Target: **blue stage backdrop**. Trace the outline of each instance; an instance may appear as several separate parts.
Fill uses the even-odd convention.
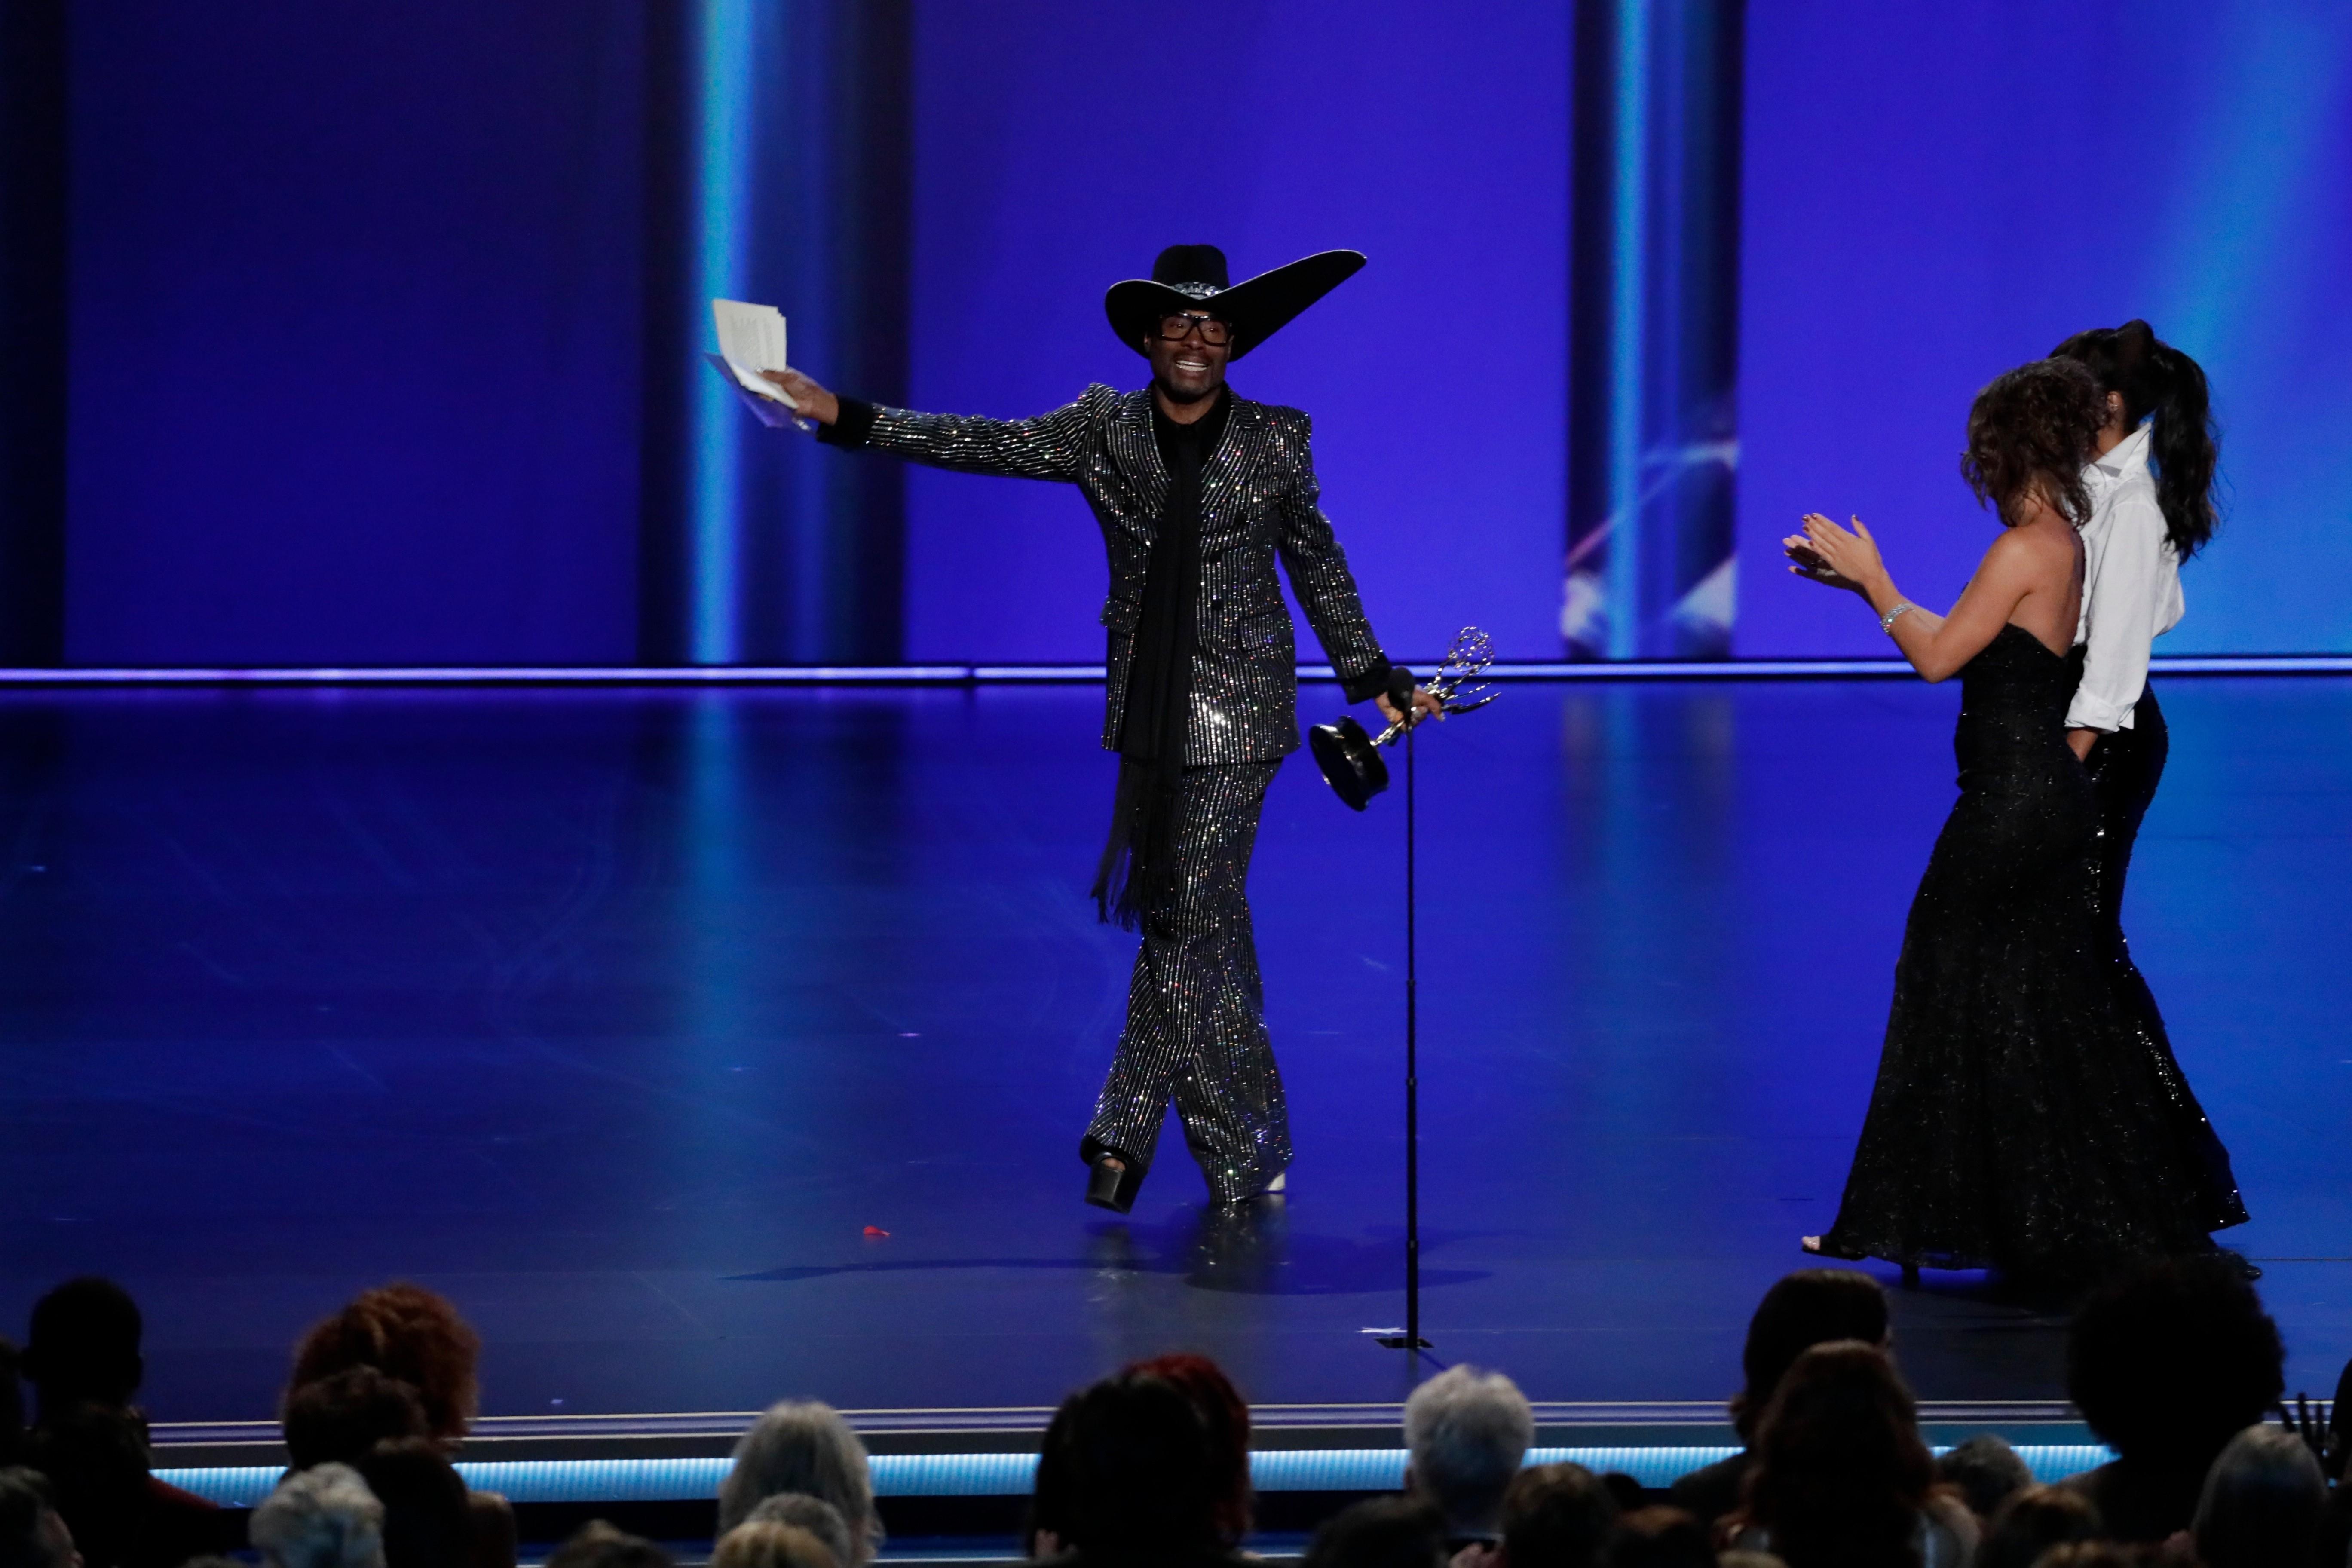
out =
[[[634,0],[415,0],[394,7],[259,0],[222,6],[173,0],[79,0],[71,7],[71,375],[66,653],[71,663],[628,662],[635,654],[643,17]]]
[[[627,0],[425,1],[390,9],[258,0],[0,0],[11,145],[0,185],[14,226],[0,240],[12,442],[0,474],[0,587],[16,657],[85,663],[614,663],[652,658],[1095,658],[1102,567],[1090,518],[1071,490],[923,472],[879,482],[831,453],[723,444],[692,353],[704,272],[785,306],[812,373],[929,407],[1017,416],[1143,373],[1101,322],[1100,293],[1172,240],[1215,240],[1244,275],[1324,247],[1364,248],[1370,268],[1239,368],[1240,390],[1311,411],[1328,500],[1384,640],[1414,658],[1475,619],[1516,658],[1559,655],[1572,499],[1582,542],[1639,493],[1652,447],[1707,453],[1706,486],[1587,584],[1706,635],[1595,633],[1585,652],[1696,651],[1720,642],[1744,656],[1872,653],[1885,645],[1853,606],[1781,575],[1772,542],[1801,509],[1859,511],[1883,529],[1911,591],[1934,603],[1955,594],[1988,529],[1953,474],[1966,403],[1983,380],[2080,327],[2144,315],[2212,370],[2225,433],[2230,521],[2191,574],[2177,651],[2352,649],[2352,445],[2343,440],[2352,356],[2352,14],[2335,5],[1756,5],[1746,12],[1744,76],[1668,29],[1645,35],[1660,75],[1609,98],[1613,168],[1647,148],[1640,204],[1597,186],[1615,255],[1646,257],[1643,289],[1577,283],[1612,310],[1607,375],[1570,376],[1571,96],[1586,110],[1571,35],[1623,38],[1632,0],[1444,8],[1402,0],[869,6],[836,27],[851,0],[679,0],[673,27]],[[1737,398],[1719,352],[1668,363],[1731,214],[1740,227],[1736,306]],[[1594,425],[1610,472],[1569,482],[1571,384],[1678,405],[1613,407]],[[782,52],[745,98],[720,60],[680,90],[688,48],[740,34]],[[1724,481],[1735,485],[1737,575],[1718,571]],[[69,243],[35,244],[63,169]],[[903,162],[871,163],[867,122],[904,132]],[[1739,192],[1677,187],[1701,153]],[[903,342],[874,324],[902,300]]]
[[[1804,510],[1861,514],[1880,535],[1907,591],[1938,606],[1957,595],[1995,526],[1962,487],[1956,468],[1969,398],[1986,380],[2081,329],[2142,317],[2207,366],[2222,426],[2227,520],[2211,549],[2184,574],[2189,615],[2159,652],[2284,652],[2352,649],[2352,8],[2323,0],[2270,3],[1885,5],[1847,3],[1751,6],[1748,61],[1739,525],[1742,584],[1734,647],[1745,657],[1884,654],[1885,640],[1851,602],[1786,576],[1776,542]]]
[[[1237,391],[1309,411],[1326,505],[1354,564],[1375,629],[1399,657],[1426,655],[1471,620],[1488,626],[1507,657],[1554,657],[1562,529],[1569,23],[1559,5],[1444,6],[1376,0],[1252,0],[1102,5],[1060,0],[1004,5],[931,4],[919,7],[915,308],[911,394],[924,407],[998,415],[1039,413],[1073,399],[1088,382],[1142,385],[1145,362],[1109,334],[1100,302],[1110,281],[1146,274],[1161,246],[1202,240],[1223,246],[1237,278],[1336,246],[1367,252],[1367,268],[1234,370]],[[919,472],[908,483],[908,649],[912,658],[1100,658],[1104,569],[1093,520],[1072,489]]]

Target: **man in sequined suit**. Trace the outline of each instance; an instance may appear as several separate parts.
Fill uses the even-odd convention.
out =
[[[1391,721],[1409,701],[1425,714],[1438,706],[1383,655],[1364,616],[1349,566],[1319,505],[1306,414],[1239,398],[1225,387],[1225,368],[1362,266],[1357,252],[1328,252],[1229,287],[1224,256],[1212,246],[1174,246],[1160,255],[1151,278],[1115,284],[1105,303],[1115,333],[1152,364],[1151,385],[1125,395],[1097,384],[1055,412],[1018,420],[911,413],[839,397],[795,371],[769,375],[830,446],[868,447],[944,468],[1076,483],[1095,512],[1108,551],[1106,746],[1122,758],[1113,825],[1095,892],[1106,918],[1140,926],[1142,936],[1119,1047],[1079,1151],[1090,1168],[1087,1201],[1126,1213],[1149,1167],[1171,1098],[1215,1201],[1228,1205],[1279,1190],[1292,1153],[1282,1084],[1265,1026],[1245,882],[1265,794],[1284,756],[1298,748],[1293,625],[1275,572],[1277,557],[1350,702],[1374,699]]]

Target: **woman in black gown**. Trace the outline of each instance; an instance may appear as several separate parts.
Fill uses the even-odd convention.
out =
[[[2220,1144],[2179,1072],[2143,986],[2128,985],[2109,956],[2087,853],[2099,816],[2089,777],[2066,741],[2066,713],[2082,668],[2074,641],[2083,583],[2081,525],[2091,510],[2082,470],[2105,412],[2098,385],[2079,363],[2050,359],[2018,368],[1990,384],[1972,406],[1962,474],[2005,524],[1949,616],[1938,617],[1901,598],[1866,527],[1849,531],[1817,515],[1786,542],[1796,572],[1866,598],[1906,658],[1931,682],[1960,675],[1964,697],[1955,738],[1960,792],[1910,910],[1876,1084],[1835,1225],[1806,1247],[1828,1256],[2063,1279],[2094,1277],[2136,1258],[2212,1250],[2209,1232],[2246,1218]]]

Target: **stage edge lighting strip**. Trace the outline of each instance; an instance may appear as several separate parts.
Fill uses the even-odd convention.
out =
[[[723,1458],[459,1462],[457,1468],[471,1488],[500,1493],[517,1504],[698,1500],[715,1498],[732,1461]],[[1037,1458],[1024,1454],[876,1456],[869,1462],[877,1497],[1022,1496],[1032,1490]],[[1402,1489],[1407,1457],[1401,1448],[1263,1451],[1252,1455],[1252,1484],[1262,1492],[1382,1492]],[[1576,1462],[1596,1471],[1620,1471],[1654,1489],[1738,1451],[1730,1447],[1538,1447],[1528,1451],[1527,1465]],[[157,1469],[156,1478],[227,1508],[252,1507],[267,1495],[285,1472],[276,1466]],[[2051,1483],[2095,1467],[2114,1457],[2101,1446],[2021,1445],[2016,1449],[2039,1482]]]
[[[877,666],[446,667],[302,668],[0,668],[0,687],[382,686],[744,686],[1084,684],[1106,679],[1103,665],[932,664]],[[1910,675],[1906,662],[1888,659],[1742,659],[1717,661],[1519,662],[1493,665],[1485,675],[1495,679],[1601,681],[1745,679],[1892,678]],[[2158,675],[2352,675],[2352,655],[2248,656],[2161,656],[2151,662]],[[1329,666],[1301,665],[1296,672],[1301,681],[1334,679]]]

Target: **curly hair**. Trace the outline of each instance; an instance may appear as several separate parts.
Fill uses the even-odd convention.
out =
[[[2018,524],[2020,505],[2038,491],[2078,529],[2090,518],[2092,505],[2083,471],[2105,417],[2105,397],[2090,370],[2072,359],[2046,359],[2023,364],[1995,378],[1978,394],[1968,418],[1968,446],[1960,459],[1960,473],[1980,502],[1993,504],[2007,527]]]
[[[355,1366],[369,1366],[415,1389],[423,1405],[430,1436],[446,1444],[462,1437],[470,1426],[479,1402],[476,1371],[481,1340],[446,1298],[412,1283],[399,1282],[365,1291],[336,1314],[313,1327],[298,1347],[289,1392]]]
[[[2284,1349],[2278,1330],[2253,1290],[2219,1257],[2164,1259],[2112,1284],[2085,1301],[2070,1326],[2066,1374],[2068,1394],[2094,1434],[2126,1458],[2208,1463],[2242,1428],[2262,1419],[2284,1390]]]
[[[2120,395],[2126,429],[2151,419],[2150,445],[2159,507],[2166,520],[2168,538],[2178,560],[2186,561],[2204,546],[2219,524],[2219,511],[2213,494],[2217,479],[2219,434],[2212,414],[2206,374],[2192,357],[2158,339],[2146,321],[2135,319],[2117,328],[2093,329],[2069,337],[2053,351],[2053,357],[2079,361],[2091,370],[2103,393]]]
[[[1748,1521],[1769,1531],[1772,1552],[1793,1568],[1843,1568],[1916,1561],[1913,1543],[1921,1508],[1937,1483],[1933,1458],[1916,1433],[1915,1400],[1880,1348],[1849,1340],[1816,1345],[1801,1354],[1786,1373],[1759,1426],[1744,1508]]]

